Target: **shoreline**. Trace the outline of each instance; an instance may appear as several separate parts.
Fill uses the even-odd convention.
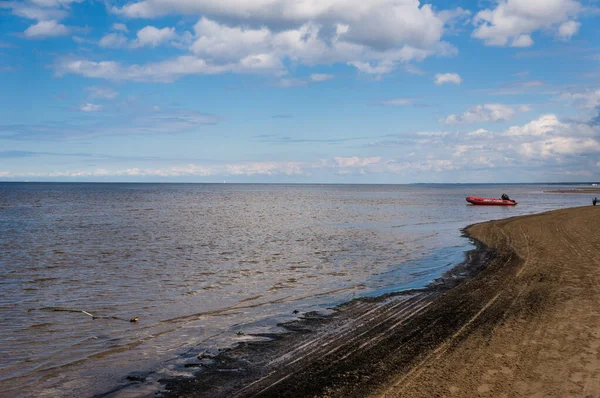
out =
[[[412,397],[444,395],[463,396],[481,395],[486,396],[536,394],[573,395],[573,382],[553,374],[565,367],[554,338],[548,342],[534,333],[530,339],[524,338],[522,343],[532,345],[549,358],[519,352],[519,342],[513,340],[515,328],[527,331],[533,323],[541,333],[553,323],[540,325],[537,319],[554,307],[556,290],[560,290],[560,282],[547,261],[557,261],[558,267],[569,265],[575,255],[588,252],[577,249],[583,222],[592,232],[596,222],[600,225],[600,214],[591,206],[552,211],[471,225],[463,230],[478,246],[469,252],[463,265],[480,263],[478,267],[466,267],[476,271],[448,289],[433,284],[425,289],[385,295],[377,298],[357,299],[336,308],[333,315],[306,314],[303,318],[285,325],[290,333],[270,337],[274,341],[245,343],[214,356],[208,355],[201,359],[202,374],[192,379],[163,380],[167,389],[162,396],[198,397],[245,396]],[[600,387],[600,361],[582,369],[572,377],[583,379],[594,376],[595,386]],[[557,380],[549,384],[545,374],[522,369],[523,363],[530,363],[529,368],[542,367]],[[548,254],[548,246],[535,239],[539,234],[548,239],[559,255]],[[600,313],[588,312],[593,318],[592,326],[600,326]],[[571,320],[561,326],[581,328],[587,325]],[[596,233],[589,245],[600,244],[600,236]],[[489,360],[497,368],[481,366],[483,359]],[[600,344],[600,332],[593,342],[596,351]],[[566,348],[577,351],[581,346],[565,344]],[[455,275],[461,274],[460,264],[452,269]],[[593,258],[583,256],[580,260],[594,262]],[[556,226],[556,234],[544,224]],[[509,383],[497,375],[505,376],[513,382]],[[527,381],[515,381],[521,374]],[[456,280],[450,274],[446,282]],[[600,291],[595,302],[600,305]]]
[[[327,363],[344,361],[351,356],[357,347],[367,355],[353,361],[358,370],[369,366],[370,349],[378,351],[391,349],[395,343],[380,329],[384,329],[398,337],[409,335],[414,351],[395,360],[396,366],[407,368],[436,341],[443,341],[453,328],[436,329],[430,340],[420,338],[418,334],[410,333],[410,328],[426,329],[429,318],[422,319],[423,313],[443,295],[467,283],[484,269],[496,255],[495,251],[469,235],[468,226],[460,230],[463,236],[471,240],[475,248],[466,252],[464,261],[455,265],[425,287],[383,294],[379,296],[358,298],[334,307],[331,314],[307,313],[297,320],[278,325],[286,330],[284,334],[251,335],[258,338],[267,338],[267,341],[248,341],[222,351],[199,353],[197,363],[191,363],[185,366],[201,370],[194,378],[174,378],[160,381],[167,388],[160,396],[169,397],[292,396],[362,396],[374,390],[371,383],[362,387],[338,374],[345,365],[330,367]],[[455,323],[455,319],[448,316],[440,316],[448,323]],[[314,382],[317,374],[325,372],[318,382]]]

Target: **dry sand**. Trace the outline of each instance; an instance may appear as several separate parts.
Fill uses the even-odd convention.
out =
[[[472,236],[499,250],[504,258],[512,253],[519,259],[499,290],[482,306],[482,310],[455,335],[432,352],[406,374],[399,374],[395,380],[374,395],[388,397],[476,396],[497,397],[564,397],[571,396],[600,397],[600,208],[590,206],[476,225],[468,229]],[[497,318],[495,322],[486,321],[488,317]]]
[[[267,343],[250,343],[222,353],[207,363],[199,364],[203,369],[197,378],[169,381],[166,395],[197,397],[243,397],[247,396],[290,397],[433,397],[437,396],[534,397],[600,396],[600,207],[588,206],[480,224],[468,228],[468,233],[480,241],[479,250],[469,253],[470,261],[447,277],[445,283],[409,294],[392,295],[374,300],[356,300],[337,309],[335,316],[323,317],[307,314],[299,321],[288,326],[292,332]],[[455,286],[454,276],[465,273],[471,276]]]

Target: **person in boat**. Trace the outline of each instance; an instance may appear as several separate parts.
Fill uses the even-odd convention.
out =
[[[515,203],[515,200],[509,198],[509,196],[507,194],[503,193],[501,197],[502,200],[509,201]]]

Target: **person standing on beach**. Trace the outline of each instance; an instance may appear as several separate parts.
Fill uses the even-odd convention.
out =
[[[595,197],[592,202],[595,207],[597,202],[598,201],[596,197]]]

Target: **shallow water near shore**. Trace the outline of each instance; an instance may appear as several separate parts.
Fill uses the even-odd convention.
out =
[[[186,352],[224,347],[249,338],[249,333],[278,332],[277,323],[294,319],[294,312],[321,311],[354,298],[425,286],[461,260],[472,245],[459,231],[468,224],[567,207],[591,204],[592,196],[543,192],[562,188],[558,185],[245,185],[214,184],[66,184],[0,183],[0,396],[87,396],[103,393],[131,383],[133,371],[151,380],[185,373]],[[499,197],[504,191],[520,203],[515,207],[485,207],[468,205],[463,198],[468,195]],[[115,392],[123,397],[150,394],[159,386],[150,382]]]

